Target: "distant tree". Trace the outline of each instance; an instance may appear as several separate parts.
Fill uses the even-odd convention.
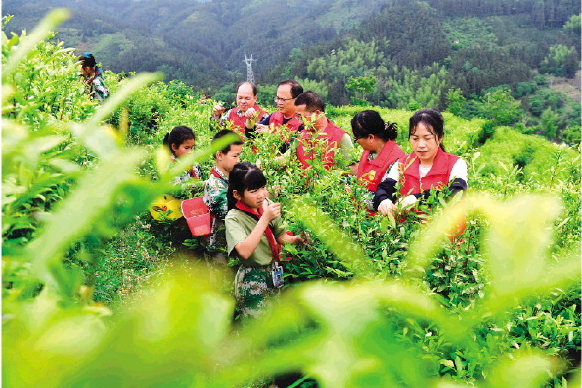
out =
[[[440,13],[426,3],[416,2],[388,2],[383,11],[367,20],[356,33],[357,38],[364,41],[368,41],[372,39],[386,39],[391,43],[385,53],[388,58],[399,66],[404,66],[415,69],[440,61],[450,55],[451,47],[442,25],[444,19]]]
[[[318,82],[313,80],[307,79],[296,79],[302,86],[305,91],[312,91],[318,94],[324,101],[328,101],[328,88],[325,82]]]
[[[572,15],[568,21],[563,25],[563,29],[570,38],[572,43],[576,48],[577,52],[580,53],[581,51],[581,24],[582,22],[580,13],[577,15]]]
[[[373,74],[367,74],[369,75],[354,77],[349,77],[348,81],[346,85],[346,89],[351,93],[353,93],[352,100],[355,105],[367,105],[366,95],[367,95],[373,92],[375,88],[377,80]]]
[[[466,102],[466,98],[463,95],[461,90],[457,88],[452,88],[447,91],[446,97],[446,111],[463,118],[464,107]]]
[[[570,125],[564,130],[560,134],[561,139],[568,144],[572,146],[576,146],[580,147],[581,141],[582,141],[581,134],[581,125]]]
[[[535,82],[519,82],[514,90],[514,97],[516,98],[520,98],[533,93],[537,90],[537,86]]]
[[[433,107],[441,109],[444,107],[444,98],[446,90],[451,86],[447,83],[448,73],[444,67],[437,64],[433,64],[420,70],[416,70],[405,67],[399,68],[396,66],[392,66],[392,74],[388,76],[383,87],[388,107],[395,108],[408,109],[411,104],[420,104],[421,107]]]
[[[449,82],[452,86],[463,90],[465,97],[473,93],[480,94],[482,90],[486,90],[496,86],[505,84],[513,86],[520,82],[526,81],[531,79],[530,70],[524,62],[511,56],[507,50],[503,48],[497,48],[477,46],[473,46],[466,49],[460,50],[453,55],[453,62],[449,74]]]
[[[258,91],[257,95],[258,95],[257,101],[260,106],[265,107],[269,107],[274,106],[274,98],[276,94],[277,88],[277,84],[262,84],[257,86]]]
[[[557,137],[558,124],[560,119],[559,115],[550,108],[546,108],[548,109],[544,110],[540,117],[540,129],[543,134],[547,137],[553,139]]]
[[[348,38],[336,49],[331,50],[329,54],[313,58],[309,63],[307,67],[307,78],[328,84],[329,98],[330,103],[338,105],[348,103],[350,100],[345,87],[350,77],[358,77],[371,71],[384,62],[384,55],[383,50],[387,42],[384,40],[379,41],[375,39],[368,42],[360,41],[352,38]]]
[[[574,47],[570,47],[560,44],[549,47],[549,53],[540,64],[540,72],[548,73],[569,78],[573,78],[578,68],[578,53]]]
[[[481,98],[481,102],[479,107],[481,116],[492,121],[497,125],[511,125],[517,123],[523,116],[524,112],[520,107],[521,103],[513,98],[509,89],[505,88],[501,88],[492,92],[488,92]]]

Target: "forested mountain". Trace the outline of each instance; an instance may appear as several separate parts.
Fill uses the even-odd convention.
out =
[[[253,66],[262,104],[270,103],[277,82],[285,78],[297,78],[307,88],[320,92],[331,105],[372,104],[393,108],[413,109],[428,106],[451,111],[466,118],[481,117],[492,120],[495,125],[511,125],[571,144],[580,143],[580,0],[429,0],[421,2],[410,0],[317,0],[306,2],[295,0],[255,0],[242,2],[234,0],[185,1],[181,0],[123,1],[103,0],[98,3],[87,0],[4,0],[3,14],[16,15],[5,28],[19,32],[23,28],[30,29],[51,7],[69,7],[74,16],[60,28],[58,36],[67,45],[94,52],[105,68],[118,72],[161,71],[168,79],[180,79],[222,101],[232,101],[234,85],[246,78],[245,54],[253,54]],[[571,90],[569,98],[564,93],[566,87]]]
[[[568,25],[571,17],[579,14],[579,1],[516,1],[478,0],[459,1],[449,0],[434,0],[426,2],[391,1],[386,3],[381,11],[367,20],[349,34],[327,44],[308,47],[271,73],[274,80],[282,73],[323,81],[334,90],[334,103],[346,103],[350,101],[348,91],[334,84],[346,84],[350,76],[360,76],[367,73],[374,74],[379,82],[378,94],[389,93],[406,78],[413,78],[418,82],[428,82],[427,87],[433,95],[442,82],[462,90],[465,96],[496,86],[505,84],[512,85],[532,79],[530,70],[539,69],[571,78],[577,70],[580,47],[580,32],[579,19]],[[555,61],[552,55],[552,49],[566,51]],[[376,100],[387,100],[389,106],[392,98],[375,95]],[[364,59],[355,63],[350,58]],[[369,56],[370,50],[374,50],[374,56]],[[537,3],[548,5],[540,8]],[[428,80],[433,74],[437,79]],[[444,103],[442,95],[440,105]]]
[[[66,7],[72,10],[74,16],[60,28],[58,37],[68,45],[92,51],[107,69],[117,72],[163,71],[169,80],[177,78],[210,91],[230,82],[238,82],[246,76],[245,54],[253,54],[255,71],[258,75],[268,70],[285,58],[293,48],[335,38],[338,32],[356,25],[358,21],[372,14],[384,0],[315,0],[307,2],[292,0],[258,0],[241,2],[236,0],[195,1],[177,0],[126,1],[104,0],[97,2],[86,0],[4,0],[3,14],[16,15],[7,28],[19,33],[22,28],[31,29],[50,8]]]
[[[577,90],[569,99],[553,84],[567,78],[574,79],[580,67],[580,3],[574,0],[557,1],[552,0],[510,1],[488,0],[434,0],[419,2],[391,0],[385,3],[379,12],[364,21],[357,27],[331,41],[294,50],[287,61],[272,69],[265,78],[267,82],[289,77],[314,81],[310,84],[334,105],[371,103],[392,108],[416,109],[422,107],[435,107],[452,111],[464,117],[480,117],[491,119],[494,125],[514,125],[525,131],[527,126],[536,128],[534,132],[555,140],[577,145],[580,141],[580,72],[573,83]]]

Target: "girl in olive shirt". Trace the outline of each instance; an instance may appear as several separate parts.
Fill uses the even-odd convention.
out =
[[[235,290],[238,308],[243,316],[257,316],[263,307],[269,303],[269,296],[273,295],[282,285],[282,268],[279,263],[280,259],[281,244],[290,243],[296,244],[305,242],[301,236],[294,236],[288,233],[282,222],[280,204],[271,202],[267,197],[268,193],[265,188],[266,180],[262,172],[255,166],[248,162],[236,164],[230,175],[229,179],[228,200],[230,209],[225,219],[227,246],[229,254],[240,259],[241,263],[235,279]]]

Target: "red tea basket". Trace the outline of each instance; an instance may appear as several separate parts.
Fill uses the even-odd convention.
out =
[[[201,196],[182,201],[181,208],[182,212],[187,222],[189,228],[193,236],[202,236],[209,235],[211,231],[211,221],[209,209],[204,202]]]

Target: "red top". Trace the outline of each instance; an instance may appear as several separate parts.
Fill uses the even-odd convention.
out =
[[[323,156],[324,165],[327,170],[333,166],[336,149],[339,147],[341,140],[345,132],[340,128],[334,124],[328,119],[327,125],[324,131],[321,131],[317,137],[313,139],[313,133],[308,130],[303,130],[299,138],[299,143],[296,151],[298,159],[303,168],[306,169],[310,167],[308,161],[312,160],[317,154],[315,149],[311,149],[318,144],[325,144],[326,150]],[[306,151],[306,147],[309,149]]]
[[[245,136],[245,126],[246,118],[244,114],[239,108],[232,108],[228,113],[228,120],[233,123],[234,129],[240,133],[241,135]],[[257,121],[261,119],[265,116],[266,112],[257,105],[252,106],[258,113],[257,117]]]
[[[401,183],[403,184],[400,191],[402,197],[414,194],[420,193],[431,188],[439,189],[449,184],[449,178],[452,169],[459,157],[443,151],[439,147],[431,168],[425,177],[421,178],[419,173],[420,159],[413,153],[409,154],[401,161],[400,165],[404,170],[401,175]]]
[[[372,160],[368,160],[370,151],[365,150],[362,154],[358,165],[357,176],[358,180],[366,185],[367,189],[375,192],[386,172],[394,162],[400,159],[404,159],[406,155],[398,145],[390,139],[383,147],[381,151],[376,158]]]
[[[285,125],[288,131],[292,132],[296,132],[302,124],[298,119],[294,116],[283,125],[284,117],[283,112],[277,111],[272,114],[269,119],[269,125],[273,124],[277,126]]]

